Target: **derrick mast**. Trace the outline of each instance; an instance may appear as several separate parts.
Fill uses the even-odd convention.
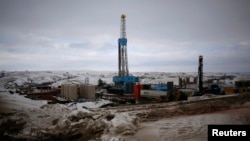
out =
[[[127,46],[126,29],[126,18],[125,20],[126,16],[125,15],[121,15],[121,21],[120,34],[120,38],[118,40],[118,75],[121,76],[128,76],[129,74],[128,66],[127,51]]]
[[[127,46],[126,29],[126,17],[123,13],[121,16],[120,34],[120,38],[118,40],[118,75],[113,77],[113,82],[115,83],[116,87],[119,87],[124,90],[125,93],[129,92],[128,91],[127,86],[129,86],[134,83],[139,82],[139,77],[134,76],[130,75],[129,74],[128,63],[127,50]]]

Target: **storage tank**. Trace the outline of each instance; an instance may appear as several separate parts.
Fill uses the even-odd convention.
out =
[[[64,91],[64,85],[61,85],[61,95],[63,98],[65,94]]]
[[[86,98],[88,99],[92,99],[96,98],[95,95],[95,85],[87,85],[86,88]]]
[[[95,86],[96,85],[82,84],[80,86],[80,97],[87,99],[92,99],[96,98],[95,93],[96,95]]]
[[[69,86],[71,84],[66,84],[65,88],[66,88],[65,98],[66,97],[68,100],[69,98],[70,89]]]
[[[61,85],[61,94],[63,98],[64,96],[64,98],[69,100],[73,100],[77,99],[77,91],[78,85],[74,84],[65,84]]]
[[[85,85],[87,84],[80,84],[80,96],[81,98],[85,98]]]
[[[68,98],[69,100],[73,100],[77,99],[77,85],[73,84],[69,85],[68,86],[68,90],[69,90],[68,94]]]
[[[62,96],[67,99],[68,99],[68,86],[67,85],[69,84],[64,84],[61,86],[63,90],[63,92]]]

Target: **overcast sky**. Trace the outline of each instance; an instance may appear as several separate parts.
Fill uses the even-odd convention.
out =
[[[204,57],[204,72],[250,72],[250,0],[21,0],[0,0],[0,69],[9,71],[32,70],[91,70],[118,71],[118,48],[117,41],[120,35],[120,17],[123,13],[127,16],[126,21],[128,60],[129,68],[130,72],[141,71],[186,72],[197,72],[198,68],[198,58],[200,54]]]

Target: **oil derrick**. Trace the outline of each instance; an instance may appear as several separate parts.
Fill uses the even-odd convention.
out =
[[[123,13],[123,15],[121,15],[121,21],[120,38],[118,40],[118,65],[119,63],[118,69],[119,67],[118,74],[120,76],[128,76],[129,74],[128,66],[127,51],[127,46],[126,29],[126,17]]]
[[[139,78],[134,76],[129,75],[127,51],[127,46],[126,29],[126,17],[123,13],[121,16],[120,39],[119,37],[118,41],[118,76],[114,76],[113,79],[113,83],[114,81],[115,85],[120,87],[124,89],[124,92],[127,92],[131,90],[128,90],[133,83],[138,82],[139,82]]]

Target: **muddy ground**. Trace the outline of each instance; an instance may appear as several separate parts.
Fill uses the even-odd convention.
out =
[[[148,121],[153,121],[165,118],[170,118],[175,116],[190,115],[194,115],[207,113],[211,113],[221,111],[225,111],[225,110],[241,108],[244,103],[249,102],[250,102],[250,94],[242,94],[233,96],[230,97],[216,98],[194,101],[186,102],[188,101],[178,102],[178,103],[171,106],[166,105],[161,106],[161,105],[154,106],[154,108],[150,108],[146,111],[144,112],[140,112],[136,115],[141,119],[139,120],[143,122]]]
[[[156,140],[160,141],[169,140],[179,140],[183,141],[194,140],[206,140],[207,128],[207,124],[250,124],[250,94],[241,94],[228,97],[205,99],[197,101],[184,101],[165,103],[136,105],[99,109],[93,109],[92,113],[90,114],[78,112],[72,116],[72,112],[66,109],[57,109],[62,111],[54,117],[52,113],[48,115],[42,113],[54,107],[48,107],[35,111],[31,116],[24,112],[12,114],[1,114],[0,119],[2,121],[0,125],[0,140],[63,140],[77,140],[108,141],[139,141]],[[36,124],[37,120],[45,123],[43,124]],[[69,116],[65,113],[71,114],[71,116]],[[63,116],[59,115],[66,114]]]
[[[207,128],[209,124],[250,124],[250,117],[249,113],[250,111],[249,107],[243,107],[235,109],[219,111],[210,113],[206,113],[194,115],[186,115],[160,119],[155,121],[142,122],[138,128],[138,131],[133,135],[125,138],[125,140],[132,141],[153,141],[151,140],[158,141],[207,141]]]
[[[124,112],[127,110],[137,115],[140,120],[140,123],[137,131],[134,135],[128,136],[118,137],[118,140],[135,141],[167,141],[202,141],[207,140],[207,128],[209,124],[250,124],[250,94],[242,94],[240,95],[236,95],[229,97],[206,99],[198,101],[184,101],[176,103],[162,104],[155,104],[144,107],[144,111],[141,107],[138,107],[139,111],[135,108],[126,108],[126,110],[120,110]]]

